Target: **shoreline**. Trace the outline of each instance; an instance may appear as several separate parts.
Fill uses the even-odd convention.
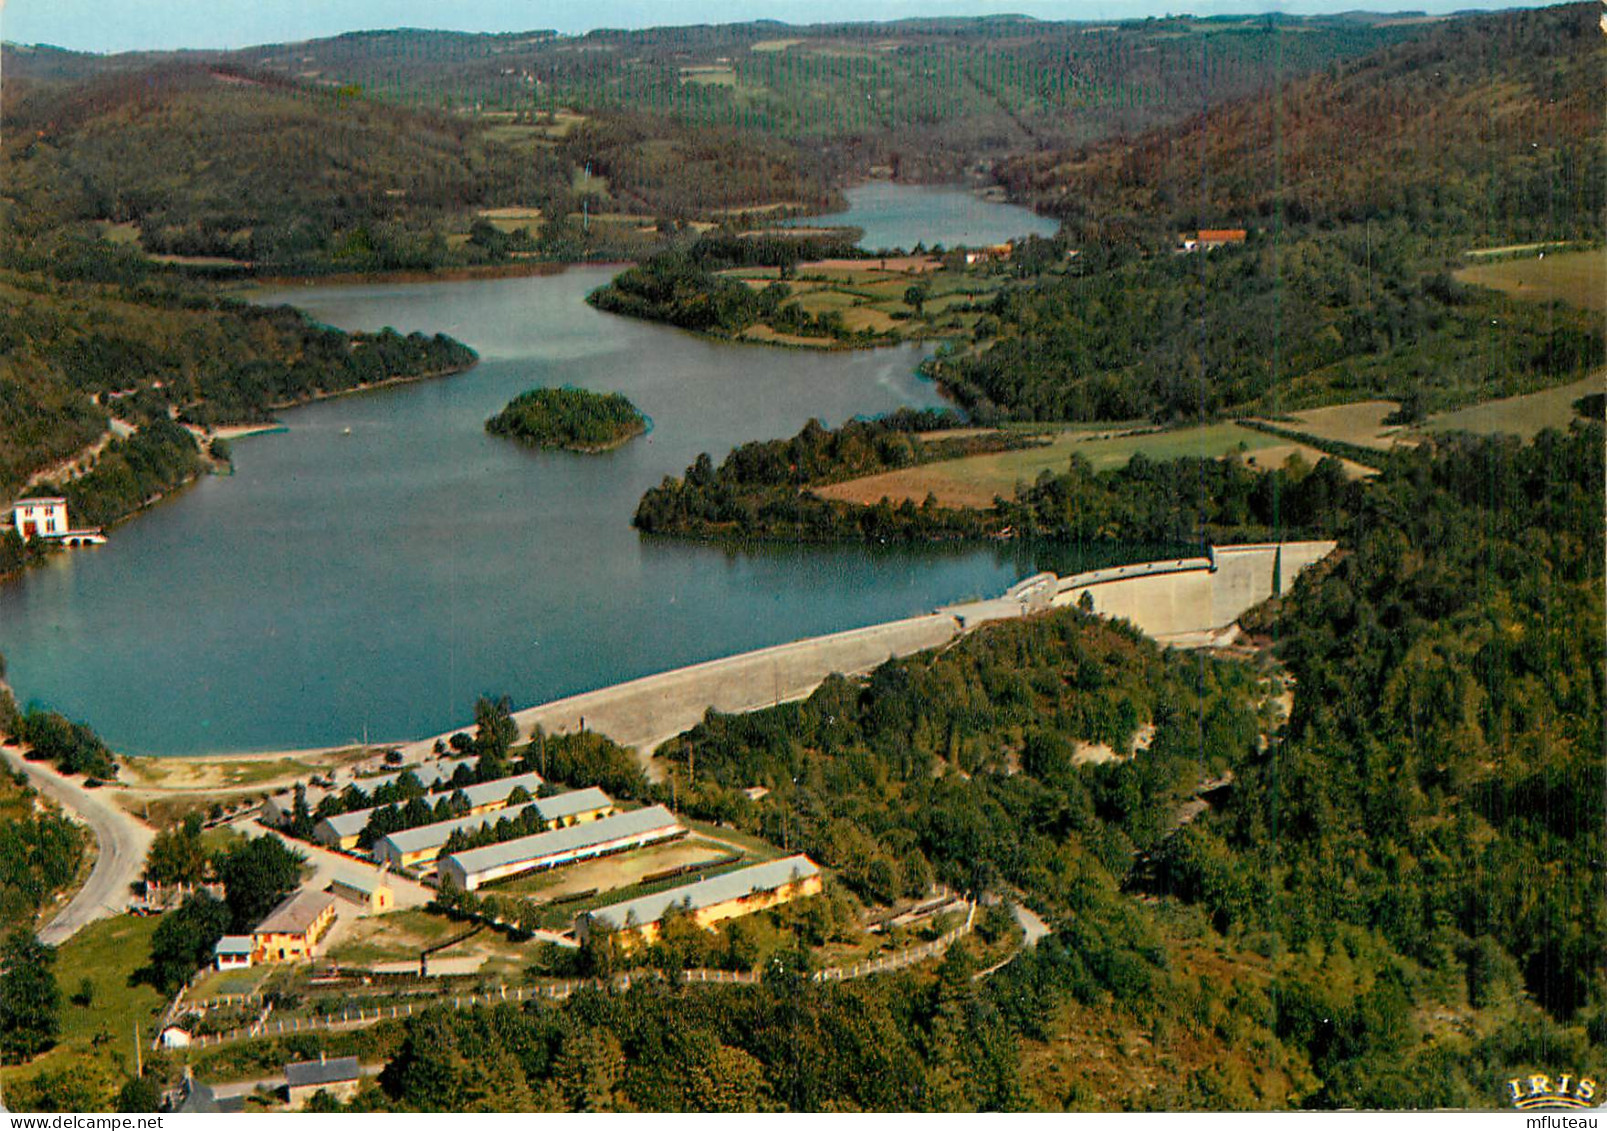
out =
[[[176,497],[209,474],[229,474],[218,470],[220,466],[232,469],[232,460],[221,463],[212,459],[206,448],[215,438],[230,441],[254,435],[289,432],[290,426],[280,421],[251,424],[225,425],[209,431],[193,427],[186,428],[195,440],[205,466],[202,470],[143,500],[137,506],[105,523],[103,529],[110,531],[157,505]],[[312,396],[269,406],[272,412],[284,411],[325,401],[385,388],[454,376],[472,370],[480,362],[478,356],[469,364],[416,375],[392,377],[349,389],[319,393]],[[0,585],[20,578],[41,562],[28,562],[18,569],[0,573]]]
[[[410,270],[386,272],[345,272],[326,275],[266,275],[251,277],[234,290],[238,292],[253,288],[270,289],[290,289],[299,287],[346,286],[455,282],[549,276],[562,274],[573,268],[598,267],[628,267],[634,265],[634,260],[589,260],[565,262],[543,260],[519,263],[456,267],[437,270]]]

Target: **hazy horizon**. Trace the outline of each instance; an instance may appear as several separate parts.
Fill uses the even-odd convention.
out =
[[[132,51],[223,50],[328,37],[350,32],[401,28],[490,33],[552,29],[570,35],[600,29],[742,23],[768,19],[794,25],[1016,14],[1047,20],[1100,20],[1172,15],[1328,14],[1347,11],[1451,13],[1471,9],[1492,10],[1545,5],[1507,0],[1426,0],[1396,4],[1349,0],[1197,0],[1098,0],[1078,4],[1059,0],[877,0],[870,4],[848,0],[753,0],[734,12],[729,0],[596,0],[582,7],[545,0],[332,0],[319,3],[297,0],[253,3],[234,0],[159,0],[108,7],[103,0],[0,0],[0,40],[23,46],[48,46],[106,55]]]

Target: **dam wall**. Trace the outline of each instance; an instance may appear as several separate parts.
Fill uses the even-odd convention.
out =
[[[866,672],[888,660],[946,644],[960,634],[960,623],[952,616],[935,613],[788,643],[656,674],[514,712],[522,741],[529,738],[538,724],[549,735],[591,730],[648,754],[662,742],[696,725],[710,708],[727,713],[744,712],[806,697],[830,675]],[[431,738],[403,747],[404,756],[424,756],[435,742]]]
[[[1326,541],[1223,547],[1204,557],[1142,563],[1091,571],[1063,578],[1045,572],[1017,582],[999,598],[946,607],[930,614],[788,643],[657,674],[516,711],[521,741],[529,738],[538,725],[549,735],[591,730],[648,755],[660,744],[699,723],[708,709],[734,714],[804,698],[832,674],[861,674],[886,661],[943,645],[979,625],[1079,603],[1086,594],[1098,615],[1125,619],[1162,643],[1178,646],[1203,645],[1255,604],[1288,591],[1298,573],[1334,550],[1337,543]],[[402,753],[411,761],[427,755],[437,739],[406,744]]]
[[[1213,548],[1207,557],[1151,562],[1092,571],[1061,579],[1052,602],[1057,607],[1079,604],[1086,595],[1097,615],[1125,619],[1162,643],[1187,643],[1231,625],[1246,611],[1265,600],[1287,593],[1298,574],[1333,551],[1337,544],[1331,540],[1258,544]]]

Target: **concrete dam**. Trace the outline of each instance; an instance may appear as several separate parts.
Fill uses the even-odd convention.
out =
[[[1096,615],[1129,621],[1162,644],[1195,648],[1220,641],[1244,612],[1272,596],[1287,594],[1298,574],[1336,549],[1334,541],[1272,543],[1211,548],[1204,557],[1141,563],[1086,572],[1062,578],[1047,572],[1020,581],[999,598],[942,608],[930,614],[802,640],[680,668],[521,710],[513,715],[525,739],[539,726],[548,734],[590,729],[646,754],[698,723],[709,709],[735,714],[808,697],[829,675],[867,673],[886,660],[941,646],[982,624],[1090,601]],[[436,741],[433,737],[403,747],[405,755],[422,756]]]

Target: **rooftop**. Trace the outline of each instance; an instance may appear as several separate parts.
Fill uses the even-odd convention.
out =
[[[371,873],[357,876],[336,876],[331,881],[331,885],[338,885],[368,895],[380,890],[389,888],[386,875],[379,873]]]
[[[252,936],[238,936],[224,935],[215,945],[213,949],[215,955],[248,955],[252,953],[254,948],[254,941]]]
[[[502,819],[516,816],[533,806],[544,821],[549,821],[613,804],[611,798],[600,789],[590,788],[534,800],[530,806],[522,806],[515,810],[505,809],[478,815],[472,815],[398,831],[382,838],[394,852],[409,853],[444,845],[455,830],[473,831]]]
[[[173,1109],[176,1113],[190,1114],[239,1113],[244,1110],[244,1096],[217,1097],[213,1087],[191,1081],[186,1095],[179,1105]]]
[[[796,855],[756,865],[591,911],[588,916],[593,923],[616,929],[658,922],[671,907],[679,905],[694,910],[716,905],[759,891],[770,891],[789,883],[819,874],[819,867],[805,855]]]
[[[288,1084],[291,1088],[343,1082],[358,1079],[361,1074],[358,1059],[352,1056],[286,1064],[285,1075]]]
[[[299,934],[307,931],[323,912],[335,903],[335,897],[326,892],[302,890],[290,896],[273,909],[254,929],[253,935],[272,934]]]
[[[550,821],[614,805],[612,800],[601,788],[592,787],[536,799],[534,805],[543,820]]]
[[[523,788],[533,796],[544,780],[539,774],[529,773],[463,787],[461,790],[472,808],[506,799],[516,788]],[[374,811],[384,806],[372,806],[325,818],[324,822],[339,836],[354,836],[362,831]],[[457,788],[449,788],[426,794],[422,799],[431,806],[460,792]],[[451,780],[449,773],[445,780]],[[357,787],[363,788],[361,781]]]
[[[65,505],[66,501],[64,497],[30,497],[16,500],[12,507],[48,505]]]
[[[676,818],[664,806],[656,805],[585,823],[457,853],[446,858],[467,874],[474,874],[506,864],[532,860],[666,827],[679,827]]]

